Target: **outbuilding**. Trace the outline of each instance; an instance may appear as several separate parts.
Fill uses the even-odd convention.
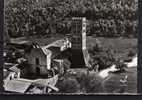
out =
[[[29,73],[40,75],[46,75],[51,68],[52,67],[51,63],[54,59],[56,57],[59,55],[61,55],[62,52],[71,47],[71,45],[69,41],[66,40],[68,39],[60,39],[62,40],[58,40],[46,46],[38,46],[38,45],[33,47],[30,51],[26,52],[25,57],[30,65],[30,68],[28,70],[31,72]],[[59,59],[62,60],[62,58]]]

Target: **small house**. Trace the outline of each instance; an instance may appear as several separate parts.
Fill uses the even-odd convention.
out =
[[[69,41],[67,41],[69,40],[65,38],[65,39],[58,40],[48,45],[44,46],[37,46],[39,45],[33,46],[29,52],[26,52],[25,57],[30,65],[31,66],[28,70],[31,72],[29,73],[40,75],[45,75],[49,72],[47,71],[50,70],[52,66],[51,63],[55,57],[56,57],[62,53],[62,52],[71,47],[71,45]]]

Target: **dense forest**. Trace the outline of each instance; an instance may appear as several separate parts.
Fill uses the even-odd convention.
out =
[[[5,32],[6,32],[12,37],[26,36],[37,35],[45,35],[49,36],[55,34],[67,34],[70,32],[71,22],[70,18],[73,17],[77,16],[82,17],[86,17],[87,19],[87,34],[90,35],[96,36],[111,37],[136,37],[137,35],[137,16],[138,4],[138,0],[6,0],[5,7]]]

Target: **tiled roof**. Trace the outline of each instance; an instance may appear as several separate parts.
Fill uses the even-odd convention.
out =
[[[18,64],[17,64],[12,67],[8,69],[12,71],[15,72],[21,72],[19,71],[21,70],[16,67]]]
[[[61,47],[62,46],[63,46],[65,42],[65,39],[60,39],[62,40],[58,40],[46,46],[42,46],[41,48],[45,55],[46,55],[53,53],[51,54],[56,55],[62,51],[60,51]]]
[[[10,80],[5,87],[5,90],[8,91],[12,92],[25,93],[25,92],[29,87],[29,86],[33,83],[29,82],[24,81],[26,82],[18,80],[14,79],[16,80]]]

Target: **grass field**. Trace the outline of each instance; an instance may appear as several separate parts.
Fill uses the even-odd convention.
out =
[[[137,53],[137,39],[135,38],[106,38],[102,37],[94,38],[90,36],[91,37],[87,37],[87,48],[90,49],[97,43],[96,40],[97,39],[103,48],[104,47],[105,47],[113,49],[114,52],[115,50],[115,56],[120,58],[123,59],[124,59],[128,56],[126,56],[130,50],[134,52],[135,53]]]
[[[132,67],[134,68],[128,68],[127,67],[126,72],[120,73],[113,73],[113,74],[111,73],[102,83],[102,84],[104,88],[104,92],[109,93],[137,93],[137,67]],[[122,79],[127,75],[128,77],[127,82],[124,84],[120,82],[120,79]]]

